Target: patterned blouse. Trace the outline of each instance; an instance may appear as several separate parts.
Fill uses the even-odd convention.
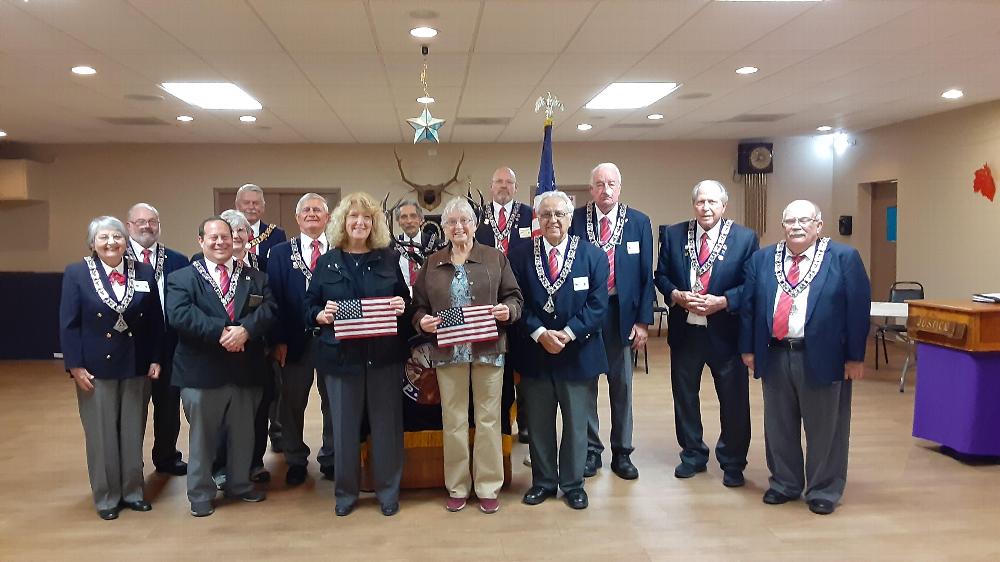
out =
[[[444,361],[434,361],[434,366],[449,365],[467,363],[475,363],[499,367],[504,366],[504,354],[486,354],[472,357],[472,344],[467,343],[454,346],[452,359]],[[472,302],[468,276],[464,265],[454,265],[455,274],[450,287],[451,307],[459,307],[470,306]]]

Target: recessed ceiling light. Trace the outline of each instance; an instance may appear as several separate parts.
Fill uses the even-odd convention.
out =
[[[735,70],[736,73],[742,75],[748,75],[753,74],[759,71],[758,67],[749,66],[745,66],[739,68]]]
[[[239,118],[241,122],[248,123],[252,123],[256,121],[258,119],[254,116],[250,115],[244,115]]]
[[[827,125],[823,125],[816,128],[816,130],[820,132],[828,132],[832,130],[832,127]]]
[[[225,109],[240,110],[260,110],[262,104],[236,85],[231,83],[164,83],[160,85],[169,93],[192,105],[207,109],[221,110]]]
[[[591,125],[587,123],[582,123],[577,125],[577,129],[580,131],[587,131],[591,129],[592,129],[592,125]]]
[[[93,68],[89,66],[74,66],[71,70],[74,74],[81,75],[91,75],[96,74],[97,71]]]
[[[435,37],[439,32],[435,29],[430,27],[423,26],[417,27],[410,30],[410,35],[417,38],[431,38]]]
[[[660,120],[664,118],[665,117],[661,114],[655,113],[647,116],[647,119],[652,120]]]
[[[589,109],[633,109],[645,107],[661,99],[677,89],[680,85],[672,82],[654,83],[623,83],[612,83],[587,103],[585,107]]]
[[[0,130],[0,138],[6,137],[7,135],[6,131]]]
[[[190,116],[186,115],[181,115],[176,118],[177,121],[185,122],[189,122],[194,120],[194,118]]]
[[[949,100],[958,99],[964,96],[964,91],[957,89],[949,89],[941,94],[941,97]]]
[[[435,98],[427,96],[423,96],[416,98],[417,103],[422,103],[426,104],[433,103],[435,102]]]

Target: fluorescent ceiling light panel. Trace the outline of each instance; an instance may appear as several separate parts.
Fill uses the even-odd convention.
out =
[[[164,83],[160,85],[169,93],[192,105],[205,109],[214,110],[261,110],[262,104],[233,83]]]
[[[635,109],[647,106],[661,99],[677,89],[680,85],[672,82],[656,83],[628,83],[622,82],[611,84],[586,104],[586,109]]]

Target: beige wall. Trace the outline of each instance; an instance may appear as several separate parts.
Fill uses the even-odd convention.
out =
[[[854,243],[858,243],[867,261],[870,196],[864,183],[898,178],[898,208],[897,279],[922,281],[929,298],[968,298],[971,292],[1000,292],[1000,260],[996,245],[1000,238],[1000,202],[991,202],[972,190],[974,171],[986,163],[1000,173],[1000,102],[992,102],[868,131],[857,136],[857,143],[836,159],[833,191],[834,205],[840,214],[856,214]]]
[[[122,217],[133,201],[147,201],[161,210],[164,243],[187,254],[195,252],[198,221],[211,212],[213,187],[233,187],[249,181],[268,187],[324,188],[339,187],[345,192],[363,189],[381,197],[388,191],[398,198],[408,188],[400,181],[391,145],[215,145],[98,144],[92,145],[55,145],[28,147],[31,156],[46,163],[36,167],[32,181],[48,199],[30,204],[0,204],[0,270],[55,271],[86,254],[86,221],[103,213]],[[623,200],[649,214],[654,225],[676,222],[690,217],[690,189],[700,179],[719,179],[731,189],[729,216],[742,220],[744,190],[732,180],[738,142],[732,141],[671,142],[557,143],[554,148],[557,181],[562,185],[587,184],[591,167],[602,161],[615,161],[623,171]],[[537,174],[540,146],[535,144],[401,145],[397,147],[409,179],[418,183],[437,183],[451,177],[463,149],[466,155],[459,176],[463,193],[466,179],[471,174],[473,185],[486,191],[492,171],[499,165],[511,165],[519,175],[519,199],[524,199]],[[768,239],[776,237],[780,207],[798,192],[816,198],[824,205],[829,199],[831,175],[829,159],[816,159],[810,138],[778,140],[775,149],[776,172],[771,179]],[[437,150],[437,156],[428,156],[428,150]]]

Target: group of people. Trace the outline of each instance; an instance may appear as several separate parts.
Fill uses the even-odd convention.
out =
[[[616,164],[602,163],[591,170],[590,201],[579,207],[562,191],[542,192],[531,207],[515,200],[518,185],[513,170],[502,166],[491,176],[491,201],[478,208],[462,197],[447,202],[441,215],[442,246],[429,245],[419,204],[404,200],[392,212],[403,233],[394,239],[382,206],[368,193],[348,193],[331,212],[324,197],[308,192],[295,207],[300,234],[289,240],[280,228],[262,222],[265,205],[262,188],[247,183],[237,193],[236,208],[202,221],[197,235],[201,251],[189,260],[159,243],[160,218],[155,208],[142,202],[129,209],[126,224],[111,216],[96,217],[87,228],[91,255],[67,267],[63,281],[60,327],[65,366],[76,384],[94,503],[101,519],[117,519],[120,510],[149,511],[143,492],[143,438],[150,395],[154,410],[153,462],[158,473],[185,475],[192,516],[212,515],[217,494],[252,503],[266,498],[253,484],[271,478],[262,461],[268,439],[285,457],[289,487],[305,482],[310,451],[303,438],[304,417],[315,372],[323,416],[323,438],[317,458],[321,474],[335,483],[335,514],[346,517],[358,504],[361,487],[361,444],[367,439],[375,493],[383,515],[398,514],[403,462],[403,371],[414,342],[425,342],[440,392],[447,511],[461,511],[474,495],[482,513],[496,513],[504,477],[501,422],[504,381],[518,373],[518,436],[528,443],[532,482],[521,501],[536,506],[561,491],[569,508],[588,507],[584,482],[602,468],[604,446],[598,421],[599,379],[605,375],[610,406],[610,469],[621,479],[633,480],[632,355],[645,345],[658,288],[669,307],[670,372],[680,461],[673,475],[686,479],[706,470],[710,451],[704,440],[699,399],[702,370],[708,365],[719,397],[721,432],[715,450],[726,487],[742,487],[750,440],[749,371],[763,380],[766,460],[771,477],[762,501],[776,505],[804,497],[814,514],[832,514],[846,484],[852,380],[863,377],[870,285],[858,252],[822,236],[823,218],[815,203],[792,201],[782,213],[783,241],[761,250],[755,233],[725,217],[728,193],[719,181],[700,181],[692,191],[693,220],[660,228],[657,253],[649,216],[621,202],[622,176]],[[188,463],[176,448],[181,404],[190,426]],[[452,336],[463,316],[468,322],[463,340]],[[557,439],[557,412],[562,415],[561,440]],[[807,456],[799,442],[805,424]]]

